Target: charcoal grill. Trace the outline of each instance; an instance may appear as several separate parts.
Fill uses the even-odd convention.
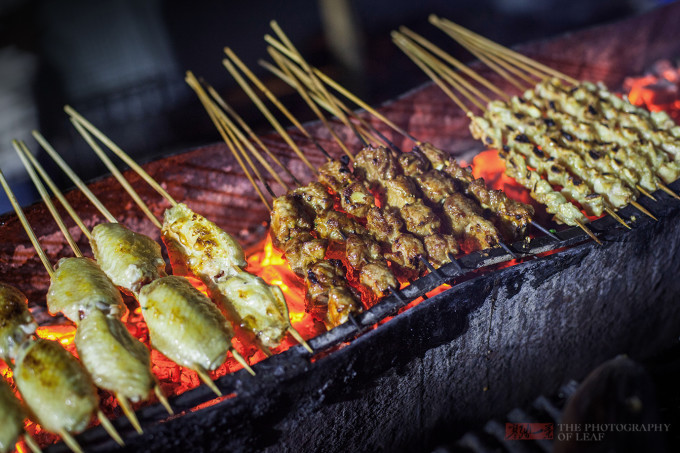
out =
[[[204,385],[169,399],[178,414],[169,418],[162,407],[153,404],[137,411],[146,433],[138,436],[123,417],[113,421],[126,440],[126,447],[120,448],[98,427],[76,436],[85,448],[92,451],[247,450],[294,451],[423,450],[443,431],[456,430],[527,403],[541,393],[552,393],[570,378],[581,378],[595,365],[621,351],[642,358],[673,343],[680,332],[680,307],[674,299],[680,288],[676,275],[680,267],[680,203],[661,193],[656,203],[641,202],[659,218],[657,223],[627,208],[620,212],[624,218],[634,218],[630,232],[607,216],[591,224],[605,245],[597,246],[578,229],[561,230],[559,243],[544,237],[511,245],[521,256],[517,262],[501,249],[472,253],[458,260],[462,270],[451,264],[421,279],[356,318],[309,341],[316,353],[312,358],[298,346],[255,365],[256,378],[240,370],[215,381],[226,397],[218,400]],[[602,80],[610,87],[619,87],[625,76],[639,73],[658,59],[680,55],[680,5],[673,5],[618,23],[523,46],[520,51],[579,79]],[[248,245],[265,235],[268,213],[224,146],[211,145],[149,163],[144,168],[172,194],[215,221]],[[431,84],[425,84],[382,108],[382,112],[415,135],[457,155],[478,147],[467,133],[467,119]],[[29,295],[38,315],[44,314],[44,295],[49,281],[14,215],[0,218],[0,276]],[[90,183],[91,188],[117,218],[134,230],[158,237],[158,232],[122,194],[116,181],[109,177]],[[27,215],[52,260],[71,254],[42,203],[27,208]],[[274,135],[264,139],[298,178],[304,181],[311,177],[297,159]],[[167,206],[133,174],[126,174],[157,216]],[[80,193],[67,194],[90,228],[100,219]],[[445,282],[454,286],[397,315],[401,308]],[[331,139],[320,124],[307,128],[323,143]],[[324,158],[310,145],[304,150],[312,163],[320,165]],[[475,69],[501,87],[507,85],[480,65]],[[49,452],[67,451],[62,443],[47,448]],[[73,230],[79,243],[86,248],[86,239]],[[345,142],[360,146],[348,133]],[[680,181],[669,186],[680,193]]]

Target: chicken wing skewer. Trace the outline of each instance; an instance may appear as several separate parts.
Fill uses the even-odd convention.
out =
[[[76,258],[64,258],[59,261],[47,295],[47,305],[51,314],[62,313],[77,326],[75,341],[80,359],[97,386],[114,394],[121,408],[137,432],[142,433],[140,424],[130,404],[148,399],[152,390],[162,395],[156,378],[151,371],[150,351],[137,339],[130,334],[122,321],[127,310],[117,288],[93,260],[84,257],[77,247],[72,247]],[[32,156],[24,144],[15,142],[15,147],[35,186],[70,245],[75,243],[36,173],[30,160]],[[160,400],[169,413],[173,413],[163,395]]]
[[[161,233],[170,255],[175,257],[173,264],[180,261],[186,263],[186,268],[206,285],[213,300],[223,306],[231,320],[253,335],[266,353],[271,354],[268,349],[278,346],[288,332],[311,353],[311,348],[291,324],[287,305],[281,289],[246,271],[247,264],[243,250],[235,239],[212,222],[189,209],[185,204],[178,203],[164,191],[159,191],[173,206],[165,212]],[[76,128],[130,194],[136,194],[120,172],[94,141],[90,133],[94,134],[108,146],[113,152],[126,161],[132,161],[127,155],[90,123],[72,109],[66,108]],[[155,218],[146,205],[139,197],[134,197],[136,202],[150,218]],[[138,174],[149,182],[153,179],[140,167],[131,165]],[[150,183],[154,188],[160,185]]]
[[[231,344],[233,333],[229,324],[214,304],[185,278],[165,275],[165,265],[158,243],[143,235],[134,232],[117,223],[115,217],[110,213],[40,134],[34,132],[35,137],[47,152],[110,223],[97,224],[91,231],[93,253],[98,264],[116,286],[137,298],[142,309],[142,314],[148,327],[152,346],[179,365],[196,371],[203,382],[219,395],[220,391],[207,373],[223,364],[229,352],[249,373],[254,374],[247,363]]]
[[[4,287],[2,297],[2,315],[9,319],[0,319],[0,323],[7,326],[18,326],[12,331],[5,330],[1,333],[6,335],[2,340],[8,364],[13,362],[14,379],[25,403],[36,417],[41,426],[47,430],[59,434],[67,445],[75,452],[80,452],[81,448],[71,434],[84,430],[95,412],[103,427],[118,444],[124,445],[123,441],[111,423],[98,407],[98,399],[95,387],[88,373],[76,358],[68,352],[57,342],[37,338],[25,327],[32,317],[28,311],[26,297],[16,290],[11,291]],[[37,251],[48,273],[52,279],[55,273],[25,217],[21,208],[0,170],[0,182]],[[12,304],[13,310],[7,310],[7,304]]]

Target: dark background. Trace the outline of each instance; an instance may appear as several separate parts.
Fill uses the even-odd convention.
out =
[[[268,76],[256,61],[267,56],[263,35],[270,32],[269,21],[275,18],[306,58],[373,104],[384,102],[426,81],[426,77],[392,44],[388,33],[402,24],[411,27],[464,61],[472,58],[427,21],[427,16],[432,13],[448,18],[507,45],[546,37],[643,12],[670,0],[421,0],[263,0],[259,1],[99,0],[0,0],[0,165],[25,205],[37,198],[11,145],[12,138],[25,139],[34,153],[41,154],[29,131],[38,128],[86,181],[107,172],[71,126],[62,110],[64,104],[72,105],[141,162],[220,140],[218,135],[191,90],[184,83],[184,72],[190,69],[213,85],[259,133],[271,129],[221,64],[223,46],[230,46],[303,120],[312,119],[312,113],[298,105],[290,89]],[[0,199],[0,214],[11,209],[3,195]],[[51,172],[63,186],[69,186],[57,170]]]

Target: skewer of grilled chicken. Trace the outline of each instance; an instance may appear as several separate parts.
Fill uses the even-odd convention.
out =
[[[306,297],[307,310],[324,322],[328,329],[346,322],[352,314],[360,312],[361,308],[358,294],[349,286],[345,277],[347,272],[340,260],[325,260],[329,240],[313,236],[314,226],[314,216],[299,198],[290,193],[273,199],[270,230],[274,246],[283,252],[293,271],[304,280],[307,292]]]
[[[15,443],[22,437],[33,453],[39,453],[41,450],[33,438],[24,431],[24,423],[27,416],[19,400],[17,399],[9,385],[4,379],[0,377],[0,453],[9,453],[14,450]]]
[[[653,191],[659,188],[665,189],[654,176],[655,173],[667,184],[676,180],[680,174],[680,165],[661,148],[645,138],[639,131],[631,127],[621,127],[606,118],[600,118],[594,119],[591,111],[598,112],[594,108],[576,112],[577,116],[566,112],[561,97],[542,97],[538,94],[543,84],[553,83],[558,84],[557,80],[538,83],[537,89],[526,90],[522,98],[512,97],[513,107],[520,109],[526,113],[533,116],[537,115],[546,116],[545,121],[554,121],[562,129],[578,139],[591,142],[603,142],[614,145],[608,153],[614,159],[620,160],[627,169],[641,173],[640,183],[647,191]],[[636,108],[635,113],[642,116],[650,116],[650,112]],[[619,98],[614,97],[621,108],[630,106]]]
[[[290,323],[288,308],[283,294],[278,286],[268,284],[262,279],[245,271],[247,264],[242,248],[235,239],[212,222],[188,208],[185,204],[177,203],[163,190],[158,191],[171,203],[172,207],[166,210],[161,228],[162,237],[170,254],[175,255],[171,261],[173,265],[180,262],[187,265],[175,268],[176,273],[189,272],[199,278],[207,287],[214,302],[219,304],[233,323],[251,333],[268,354],[269,349],[278,346],[288,332],[311,353],[311,349]],[[132,162],[129,156],[89,122],[68,106],[66,111],[70,114],[75,127],[144,211],[153,221],[157,222],[144,203],[127,183],[122,175],[94,141],[90,133],[94,134],[116,154],[127,162]],[[135,164],[130,166],[155,188],[161,188],[145,171]]]
[[[173,295],[172,303],[158,306],[152,311],[142,310],[142,314],[149,328],[149,335],[152,346],[167,357],[174,357],[184,366],[197,372],[202,381],[217,394],[222,394],[207,373],[225,362],[228,351],[250,374],[255,373],[231,344],[233,333],[227,321],[213,304],[215,313],[207,313],[202,306],[211,304],[208,298],[191,284],[186,278],[169,278],[165,273],[159,244],[146,236],[134,232],[117,223],[114,216],[110,213],[41,135],[34,131],[35,136],[43,147],[75,184],[111,223],[96,225],[91,232],[91,244],[97,263],[115,285],[135,296],[141,305],[140,297],[143,289],[155,281],[155,292],[167,286],[166,292]],[[212,347],[221,344],[221,349],[202,352],[191,349],[201,345],[201,339],[178,346],[172,339],[184,336],[186,332],[220,339],[211,343]],[[167,322],[174,316],[184,316],[187,321],[183,325]],[[215,326],[210,320],[216,315],[225,325]],[[191,361],[196,357],[211,357],[197,364]],[[188,313],[204,313],[203,316],[185,316]],[[203,300],[199,309],[193,306]],[[220,355],[221,363],[213,358]]]

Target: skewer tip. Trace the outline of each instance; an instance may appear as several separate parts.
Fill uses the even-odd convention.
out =
[[[560,241],[560,238],[553,233],[548,229],[547,228],[532,220],[530,223],[532,226],[545,234],[552,239],[556,241]]]
[[[115,395],[123,412],[128,419],[135,430],[139,434],[144,434],[140,424],[138,419],[129,401],[124,397],[120,395]]]
[[[622,225],[628,229],[631,229],[631,227],[614,211],[610,208],[605,208],[605,211],[613,218]]]
[[[63,429],[58,432],[58,433],[66,445],[75,453],[83,453],[82,449],[78,443],[72,435]]]
[[[255,373],[245,359],[239,352],[232,348],[230,351],[231,351],[232,355],[237,362],[243,366],[252,376],[255,376]]]
[[[154,388],[154,392],[159,401],[164,407],[168,413],[170,415],[174,415],[174,412],[168,401],[167,397],[163,394],[162,389],[161,389],[159,384],[157,383]]]
[[[291,325],[288,329],[289,332],[294,339],[300,344],[311,354],[315,353],[314,352],[310,345],[307,342],[295,328]]]
[[[676,199],[680,200],[680,196],[673,191],[668,187],[665,185],[661,183],[657,183],[658,188],[666,193],[672,197]]]
[[[111,422],[101,410],[97,411],[97,416],[102,426],[109,435],[118,445],[123,446],[125,445],[123,440]]]
[[[23,439],[27,446],[28,446],[32,453],[42,453],[42,451],[39,446],[38,444],[33,437],[32,437],[27,433],[23,434]]]
[[[224,396],[211,378],[203,368],[197,365],[194,369],[197,373],[202,382],[207,386],[219,397]]]
[[[593,232],[580,221],[579,220],[575,220],[576,224],[594,241],[600,245],[604,244],[597,238]]]
[[[504,251],[510,255],[513,259],[517,260],[520,257],[503,241],[498,240],[498,244],[499,246],[504,249]]]
[[[658,221],[658,219],[649,211],[636,201],[631,201],[630,204],[635,207],[643,213],[656,221]]]

